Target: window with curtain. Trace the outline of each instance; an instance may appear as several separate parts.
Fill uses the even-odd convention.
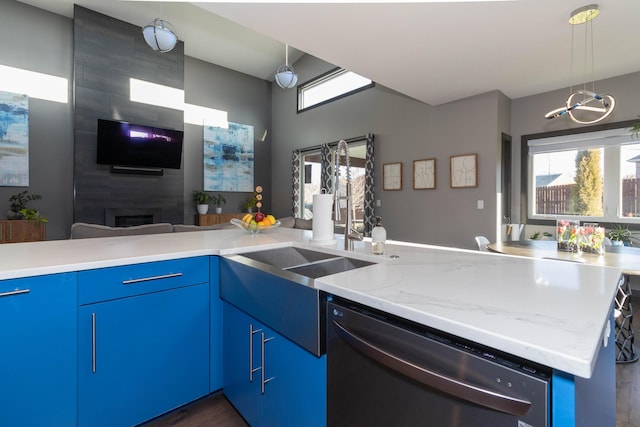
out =
[[[320,146],[305,150],[296,150],[293,157],[294,185],[294,205],[293,210],[294,216],[306,219],[311,219],[313,215],[313,194],[319,194],[324,188],[327,193],[334,193],[335,183],[336,144],[324,144]],[[354,227],[366,235],[370,232],[374,225],[373,212],[374,188],[373,165],[373,134],[348,140],[351,170],[352,198],[352,215]],[[341,156],[341,165],[339,169],[340,182],[339,189],[344,192],[346,188],[346,169],[343,156]],[[336,223],[336,232],[341,232],[345,224]],[[345,212],[342,212],[341,218],[346,218]],[[300,201],[296,207],[296,200]],[[298,177],[294,176],[297,170]]]
[[[640,141],[633,139],[627,127],[616,128],[546,137],[523,138],[523,150],[526,149],[526,162],[522,169],[527,171],[526,178],[527,212],[529,220],[554,220],[558,217],[574,217],[578,220],[600,222],[640,222]]]

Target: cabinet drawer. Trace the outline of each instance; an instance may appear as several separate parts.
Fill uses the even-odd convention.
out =
[[[130,265],[83,271],[78,273],[78,301],[79,305],[154,292],[207,282],[209,281],[209,266],[208,257],[191,258]]]

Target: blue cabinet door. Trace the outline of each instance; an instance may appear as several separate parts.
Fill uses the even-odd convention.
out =
[[[224,306],[224,392],[228,399],[251,426],[326,426],[326,356],[318,357],[303,349],[268,327],[225,301]]]
[[[259,339],[261,328],[260,323],[225,301],[223,305],[223,361],[224,367],[223,382],[224,394],[250,425],[254,427],[261,425],[262,411],[260,388],[260,344]]]
[[[263,426],[291,426],[322,427],[326,426],[326,355],[318,357],[305,350],[289,340],[266,327],[263,327],[266,339],[273,338],[265,343],[265,376],[268,381],[264,386],[265,390],[263,397]]]
[[[77,360],[76,329],[76,273],[66,273],[53,275],[0,281],[0,409],[0,426],[76,426],[76,364]]]
[[[79,374],[78,417],[80,426],[99,426],[134,425],[208,394],[209,388],[209,284],[201,284],[82,306],[78,311],[79,333]]]
[[[223,326],[223,310],[219,292],[219,257],[215,256],[211,256],[209,269],[210,273],[210,370],[210,393],[222,389],[223,385],[223,340],[222,336]]]

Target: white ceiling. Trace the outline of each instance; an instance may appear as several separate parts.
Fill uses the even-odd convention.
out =
[[[184,54],[267,80],[272,80],[276,68],[284,63],[284,42],[295,48],[290,55],[290,64],[306,52],[328,62],[351,70],[390,88],[431,105],[436,105],[498,89],[512,99],[610,77],[640,71],[640,32],[637,25],[640,14],[640,0],[600,0],[600,15],[593,22],[595,69],[593,74],[583,61],[585,25],[575,27],[575,53],[579,54],[570,68],[572,28],[568,23],[570,12],[589,3],[584,0],[527,0],[451,3],[410,1],[406,2],[341,3],[298,3],[181,2],[100,0],[75,0],[79,5],[142,27],[158,16],[172,23],[185,46]],[[70,17],[73,13],[73,0],[19,0],[25,3]],[[606,92],[608,88],[597,86],[598,92]]]

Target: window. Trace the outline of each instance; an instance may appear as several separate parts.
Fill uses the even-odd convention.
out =
[[[366,171],[365,165],[366,155],[366,143],[349,143],[351,181],[352,213],[353,227],[360,231],[364,230],[364,215]],[[301,216],[305,219],[311,219],[313,215],[313,194],[321,194],[321,176],[322,164],[320,150],[306,151],[301,158],[302,165],[301,172],[301,199],[304,203],[301,207]],[[346,168],[344,164],[344,156],[341,157],[339,191],[341,196],[346,194]],[[346,203],[341,208],[341,221],[335,223],[336,229],[344,229],[346,217]],[[335,166],[336,156],[336,149],[334,145],[331,149],[331,164]],[[331,188],[325,190],[330,193],[334,193],[335,183],[335,176],[332,175]]]
[[[298,87],[298,112],[300,112],[316,107],[374,86],[374,83],[368,79],[345,69],[335,69],[308,82],[303,84]]]
[[[523,173],[523,186],[526,185],[528,218],[533,223],[569,216],[579,220],[587,221],[640,223],[640,142],[631,137],[628,127],[618,124],[616,128],[589,131],[553,136],[523,137]]]

